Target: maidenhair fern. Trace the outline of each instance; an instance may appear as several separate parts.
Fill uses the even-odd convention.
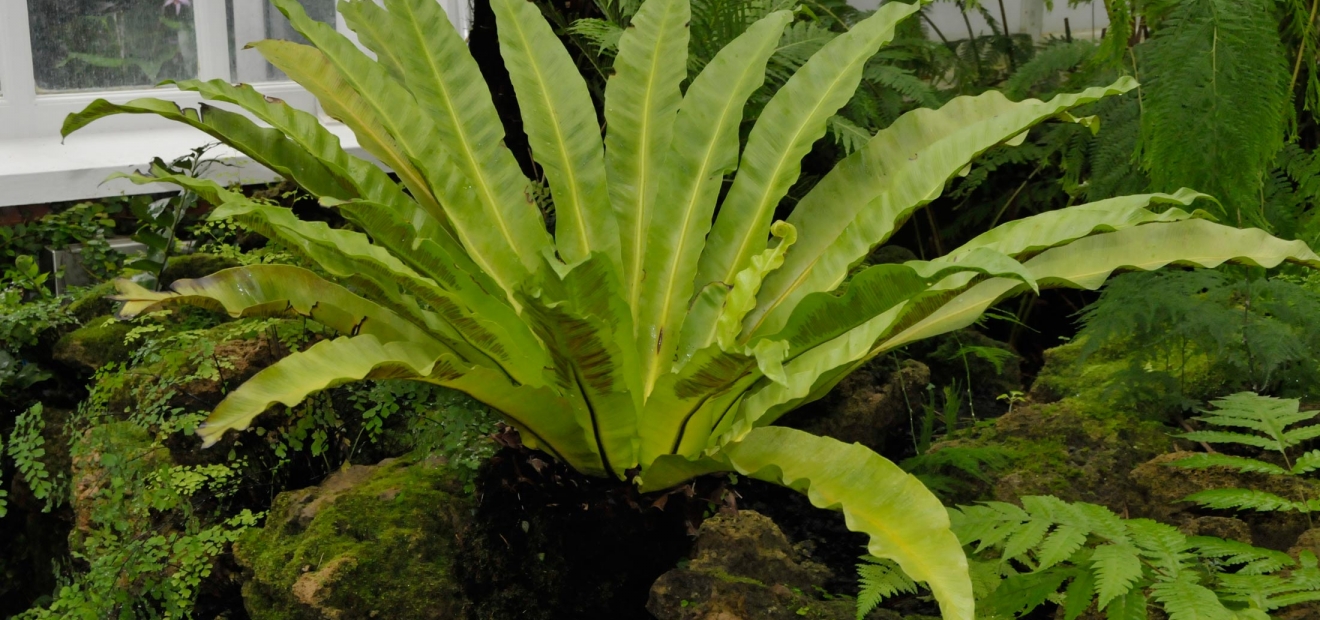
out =
[[[1278,462],[1217,453],[1203,453],[1171,463],[1175,467],[1202,469],[1213,468],[1231,469],[1239,472],[1291,477],[1304,475],[1320,468],[1320,450],[1313,450],[1295,456],[1294,450],[1305,442],[1320,436],[1320,424],[1298,425],[1320,417],[1320,411],[1300,411],[1300,401],[1266,397],[1245,391],[1216,401],[1213,409],[1194,419],[1206,425],[1233,430],[1201,430],[1182,434],[1181,438],[1207,444],[1229,444],[1254,448],[1277,454]],[[1295,511],[1308,513],[1320,510],[1320,497],[1284,497],[1258,489],[1222,488],[1205,490],[1185,498],[1207,508],[1233,510],[1252,510],[1262,512],[1284,512]]]
[[[1212,537],[1188,537],[1172,526],[1145,519],[1124,519],[1103,506],[1085,503],[1069,503],[1050,496],[1021,497],[1021,506],[996,501],[949,510],[954,530],[968,550],[977,598],[977,617],[986,620],[1007,620],[1051,604],[1063,610],[1056,618],[1074,620],[1093,607],[1112,620],[1145,619],[1150,605],[1160,609],[1170,620],[1231,619],[1267,619],[1269,612],[1320,599],[1320,572],[1315,555],[1304,550],[1298,562],[1285,553]],[[871,563],[858,566],[862,577],[858,613],[868,612],[886,598],[909,592],[888,565]]]
[[[1181,0],[1171,14],[1161,22],[1155,37],[1142,53],[1144,161],[1156,188],[1194,187],[1223,199],[1229,219],[1238,224],[1262,225],[1259,190],[1269,164],[1282,145],[1289,109],[1289,71],[1279,33],[1274,0]]]
[[[52,477],[43,460],[46,455],[45,440],[42,435],[46,425],[43,418],[44,409],[42,403],[37,403],[18,415],[9,442],[8,450],[32,495],[36,499],[45,501],[44,511],[50,511],[58,502],[57,484],[58,480]]]

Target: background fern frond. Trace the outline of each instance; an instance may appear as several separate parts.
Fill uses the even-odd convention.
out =
[[[867,555],[862,558],[864,562],[857,565],[860,587],[857,599],[857,620],[861,620],[879,605],[883,600],[903,593],[914,594],[918,591],[917,584],[902,571],[895,562]]]
[[[1215,509],[1234,510],[1253,510],[1258,512],[1304,510],[1306,506],[1274,494],[1259,490],[1227,488],[1229,489],[1212,489],[1199,492],[1190,495],[1184,500],[1194,502],[1203,507]]]
[[[1142,563],[1137,549],[1129,546],[1109,544],[1097,547],[1091,557],[1091,567],[1096,579],[1097,602],[1100,608],[1104,608],[1109,602],[1130,592],[1142,575]]]
[[[1239,224],[1266,225],[1258,196],[1267,167],[1282,144],[1289,111],[1289,70],[1279,36],[1273,0],[1182,0],[1168,17],[1162,21],[1153,41],[1143,52],[1144,110],[1143,120],[1144,162],[1157,190],[1193,187],[1219,197],[1228,208],[1227,219]]]
[[[1196,469],[1203,469],[1215,467],[1229,468],[1244,473],[1259,473],[1279,475],[1285,475],[1289,472],[1282,467],[1259,460],[1215,453],[1201,453],[1169,463],[1169,465],[1183,468]],[[1320,468],[1320,462],[1316,465]]]
[[[1274,572],[1296,564],[1288,554],[1278,551],[1256,547],[1242,542],[1210,537],[1193,537],[1188,540],[1188,544],[1199,555],[1206,558],[1214,558],[1230,566],[1241,566],[1237,574],[1246,575],[1261,575]]]

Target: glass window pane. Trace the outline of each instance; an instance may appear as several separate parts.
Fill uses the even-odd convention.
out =
[[[148,87],[166,79],[186,79],[197,77],[197,53],[192,0],[119,0],[28,0],[35,78],[39,92]]]
[[[295,32],[287,20],[268,0],[226,0],[228,18],[232,81],[247,83],[288,80],[283,73],[265,61],[257,51],[242,49],[249,43],[266,39],[277,39],[293,41],[306,44],[306,40]],[[301,4],[311,18],[333,26],[336,21],[335,0],[301,0]]]

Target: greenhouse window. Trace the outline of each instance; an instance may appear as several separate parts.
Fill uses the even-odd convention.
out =
[[[99,97],[118,103],[149,96],[171,100],[185,106],[197,104],[197,95],[154,86],[164,80],[221,79],[252,84],[264,93],[306,110],[319,112],[316,100],[245,46],[248,42],[270,38],[300,40],[268,0],[55,0],[7,0],[0,4],[0,207],[155,191],[152,186],[135,187],[123,180],[105,181],[113,173],[138,169],[155,157],[172,158],[213,140],[190,128],[163,123],[159,118],[120,116],[102,120],[64,141],[59,132],[64,118]],[[266,182],[274,175],[231,150],[216,149],[215,154],[230,166],[216,166],[216,176],[227,182]],[[301,0],[311,17],[347,30],[335,11],[335,0]],[[465,30],[468,10],[466,0],[439,0],[459,28]],[[359,152],[354,135],[341,126],[331,125],[348,149]]]

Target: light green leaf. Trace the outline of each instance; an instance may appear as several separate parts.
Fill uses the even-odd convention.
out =
[[[398,342],[382,343],[373,336],[365,335],[322,341],[301,352],[295,352],[259,372],[228,395],[197,430],[207,446],[215,444],[227,430],[245,430],[254,418],[276,403],[292,406],[297,405],[312,393],[346,383],[371,378],[413,378],[443,384],[462,375],[468,368],[439,348],[416,343]]]
[[[317,159],[343,183],[351,184],[357,197],[407,212],[415,211],[418,207],[383,170],[374,164],[352,156],[343,150],[338,137],[325,128],[314,114],[297,109],[280,100],[265,96],[249,85],[234,85],[219,79],[207,81],[193,80],[173,82],[179,89],[197,92],[208,99],[237,105],[278,130]],[[437,224],[426,216],[418,218],[432,226],[418,232],[426,236]],[[316,193],[320,198],[335,195]]]
[[[174,281],[169,292],[150,291],[128,280],[120,279],[115,282],[119,294],[111,298],[125,303],[118,313],[120,318],[130,318],[162,308],[189,305],[224,312],[235,318],[259,316],[301,316],[310,318],[345,335],[372,335],[382,343],[402,341],[438,347],[442,345],[422,329],[389,310],[363,298],[300,267],[284,265],[254,265],[223,270],[204,278]]]
[[[1137,549],[1129,546],[1107,544],[1096,547],[1091,558],[1091,566],[1096,578],[1097,604],[1099,608],[1104,608],[1112,601],[1128,594],[1142,574],[1142,567]]]
[[[589,259],[569,268],[565,274],[557,274],[549,263],[542,271],[541,289],[521,295],[527,317],[552,354],[556,387],[575,405],[574,414],[583,428],[592,430],[601,459],[601,468],[625,480],[627,471],[638,465],[637,420],[642,401],[628,309],[622,296],[618,273],[611,260],[598,252]]]
[[[660,180],[675,131],[675,120],[683,95],[679,85],[687,76],[687,55],[691,14],[689,0],[649,0],[643,3],[620,38],[611,76],[605,88],[605,153],[609,199],[619,227],[625,298],[636,312],[647,253],[647,237]],[[672,228],[673,222],[663,221],[660,226]]]
[[[648,392],[678,352],[681,361],[713,342],[714,318],[708,313],[685,314],[693,289],[693,279],[724,177],[738,166],[739,130],[744,102],[764,81],[766,62],[791,14],[783,10],[764,17],[717,54],[689,86],[675,122],[674,139],[660,173],[666,198],[657,202],[645,242],[644,279],[637,308],[639,345]],[[722,308],[729,286],[722,282],[709,284],[698,297],[708,296],[705,301],[692,300],[694,309],[711,309],[714,296],[720,296],[716,313]]]
[[[1171,264],[1189,264],[1212,268],[1229,261],[1272,268],[1286,260],[1320,268],[1320,259],[1302,241],[1282,241],[1256,229],[1238,229],[1194,219],[1180,222],[1149,224],[1080,239],[1068,245],[1048,250],[1025,263],[1042,287],[1071,287],[1095,290],[1117,269],[1152,270]],[[971,324],[994,303],[1020,290],[1024,285],[1007,279],[997,278],[979,283],[903,331],[877,346],[877,353],[911,342],[961,328]]]
[[[341,74],[324,50],[280,40],[267,40],[251,44],[267,60],[316,97],[327,114],[343,123],[353,131],[361,146],[396,173],[418,203],[441,225],[452,230],[448,217],[427,175],[417,162],[414,154],[398,143],[390,128],[396,126],[386,123],[394,111],[382,114],[379,108],[380,101],[369,99],[360,93],[359,86]],[[385,74],[385,70],[354,47],[347,55],[357,54],[353,65],[367,71],[370,83],[362,88],[379,90],[387,83],[393,85],[388,90],[397,97],[393,100],[400,107],[408,106],[410,96],[398,93],[403,89]],[[419,124],[419,131],[430,123],[422,120]]]
[[[573,263],[587,259],[593,252],[602,252],[619,264],[619,232],[607,191],[603,147],[595,109],[585,83],[568,53],[536,5],[525,0],[492,0],[491,5],[496,17],[501,54],[518,97],[519,107],[534,159],[542,166],[551,188],[556,212],[556,239],[558,252],[566,262]]]
[[[1215,467],[1221,467],[1233,469],[1243,473],[1260,473],[1274,475],[1285,475],[1290,472],[1282,467],[1259,460],[1215,453],[1203,453],[1168,463],[1172,466],[1193,469],[1205,469]]]
[[[775,247],[763,251],[760,255],[752,257],[748,266],[740,271],[733,279],[733,285],[725,302],[723,310],[717,319],[716,339],[720,347],[728,352],[734,350],[741,329],[744,316],[756,306],[756,299],[764,278],[782,265],[787,251],[793,246],[796,240],[796,231],[792,226],[778,221],[771,229],[773,236],[781,240]]]
[[[918,109],[906,114],[875,136],[862,150],[842,160],[800,201],[787,221],[802,228],[802,241],[782,270],[766,282],[766,295],[757,311],[748,317],[748,328],[764,334],[779,329],[797,302],[807,294],[835,289],[844,279],[850,268],[891,235],[912,212],[939,196],[948,181],[982,152],[1065,110],[1134,88],[1134,81],[1124,78],[1113,85],[1088,89],[1080,93],[1058,96],[1048,102],[1033,100],[1013,103],[994,90],[975,97],[958,97],[938,110]]]
[[[738,472],[751,477],[787,486],[807,495],[814,506],[842,511],[849,529],[870,535],[869,554],[896,562],[909,577],[930,587],[946,620],[972,620],[975,616],[967,560],[957,539],[949,529],[948,515],[940,502],[917,479],[858,443],[851,445],[788,428],[775,427],[756,429],[737,442],[723,446],[719,454]]]
[[[790,357],[837,337],[924,293],[937,283],[956,272],[1014,278],[1035,284],[1033,278],[1020,263],[991,249],[982,248],[956,257],[957,261],[910,262],[905,264],[886,264],[873,266],[857,274],[849,283],[843,294],[817,293],[804,298],[794,310],[781,332],[753,340],[752,342],[783,341],[788,344]]]
[[[205,105],[198,110],[181,108],[175,103],[152,98],[134,100],[124,104],[114,104],[102,99],[97,99],[81,112],[67,116],[62,129],[62,135],[66,136],[98,119],[117,114],[153,114],[191,126],[223,141],[269,169],[301,186],[310,193],[349,199],[357,196],[355,189],[335,175],[304,149],[289,141],[280,131],[260,127],[243,115]]]
[[[371,48],[382,57],[396,57],[407,89],[433,121],[437,138],[471,185],[481,208],[474,210],[450,208],[448,214],[475,252],[484,256],[514,253],[529,270],[536,267],[544,250],[552,246],[542,216],[530,196],[529,183],[504,142],[505,133],[484,78],[458,32],[453,28],[443,8],[433,0],[387,0],[388,13],[370,0],[358,0],[342,4],[349,26],[359,30],[374,29],[383,33]]]
[[[801,173],[801,161],[813,144],[825,134],[829,120],[855,93],[867,60],[892,38],[898,22],[919,10],[921,5],[891,2],[879,8],[874,15],[856,24],[847,32],[832,39],[779,89],[760,115],[748,139],[735,181],[723,203],[712,229],[698,268],[697,287],[715,281],[731,283],[733,278],[753,257],[764,250],[775,208]]]

